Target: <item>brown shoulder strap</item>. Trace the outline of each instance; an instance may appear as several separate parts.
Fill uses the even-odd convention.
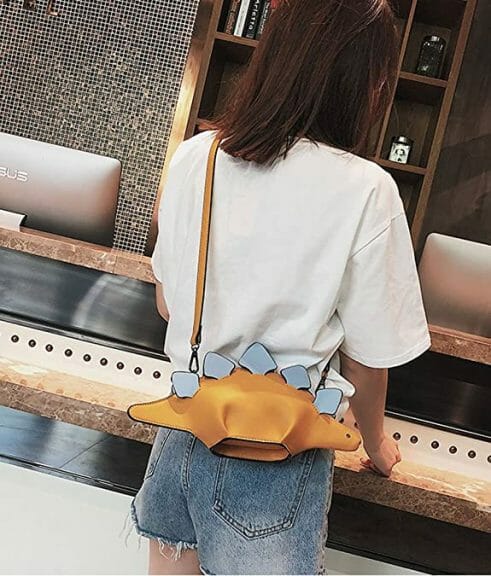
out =
[[[191,346],[193,350],[193,356],[191,360],[191,368],[194,360],[197,372],[197,352],[201,339],[201,328],[205,287],[208,256],[208,249],[210,229],[213,189],[216,158],[220,143],[219,139],[215,139],[212,144],[209,154],[207,167],[205,187],[203,199],[202,220],[197,275],[195,305],[194,322],[191,340]]]
[[[220,144],[220,140],[216,138],[212,144],[209,153],[207,167],[204,193],[203,198],[202,219],[198,263],[196,288],[194,321],[193,330],[190,343],[191,343],[192,352],[189,367],[190,371],[198,372],[199,368],[198,357],[198,351],[201,340],[202,319],[207,267],[212,205],[214,180],[216,159]],[[329,361],[322,372],[319,387],[323,387],[330,367]]]

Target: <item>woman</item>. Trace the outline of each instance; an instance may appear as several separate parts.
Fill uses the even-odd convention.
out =
[[[183,143],[174,155],[159,215],[159,235],[153,258],[159,312],[169,323],[165,348],[176,370],[187,370],[189,358],[189,338],[193,323],[195,282],[206,159],[216,133],[223,142],[217,158],[201,350],[218,352],[236,361],[253,341],[265,344],[280,367],[298,364],[308,366],[312,382],[318,382],[321,370],[333,355],[340,361],[342,375],[357,389],[350,402],[368,455],[364,466],[387,476],[400,458],[396,443],[384,434],[383,423],[388,368],[405,363],[422,353],[430,344],[407,223],[397,187],[390,175],[364,157],[371,128],[385,109],[395,81],[398,44],[392,12],[387,0],[290,0],[279,5],[226,112],[207,131]],[[307,470],[305,454],[277,463],[238,460],[214,455],[192,434],[161,428],[156,439],[143,485],[132,506],[133,518],[139,533],[150,538],[150,573],[281,574],[322,573],[333,472],[333,451],[314,450]]]

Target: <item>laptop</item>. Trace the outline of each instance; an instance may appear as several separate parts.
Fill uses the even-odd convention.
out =
[[[485,337],[491,337],[491,246],[484,244],[434,233],[428,236],[419,266],[419,272],[424,302],[429,324],[453,329]]]
[[[27,215],[23,226],[92,243],[112,246],[118,196],[121,177],[121,163],[115,159],[12,135],[0,132],[0,209]]]

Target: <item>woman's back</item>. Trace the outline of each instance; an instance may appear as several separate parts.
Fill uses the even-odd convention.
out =
[[[233,157],[220,150],[218,155],[214,187],[209,258],[203,318],[202,351],[214,350],[236,361],[250,344],[258,340],[269,349],[280,367],[299,363],[310,368],[312,381],[316,382],[323,363],[339,348],[353,359],[373,367],[402,363],[428,346],[428,336],[418,292],[414,290],[417,279],[404,209],[395,184],[389,175],[375,164],[349,153],[302,139],[283,157],[268,167]],[[189,361],[189,342],[193,321],[196,273],[206,161],[214,133],[205,132],[183,143],[175,155],[161,206],[158,244],[153,257],[155,274],[163,284],[171,319],[166,340],[166,350],[177,370],[186,369]]]
[[[430,343],[407,222],[396,185],[387,173],[366,159],[369,137],[393,96],[398,65],[398,34],[389,0],[281,0],[222,114],[209,122],[209,130],[181,144],[172,160],[159,212],[159,234],[153,258],[158,309],[169,322],[165,347],[177,371],[197,370],[172,377],[187,384],[180,399],[175,386],[169,398],[151,403],[152,418],[142,420],[159,423],[163,404],[177,415],[194,401],[192,395],[203,371],[203,355],[214,351],[237,361],[252,343],[261,342],[273,356],[279,369],[300,364],[308,368],[316,402],[323,387],[339,388],[344,396],[334,416],[340,419],[349,402],[368,456],[363,465],[387,476],[401,457],[396,444],[383,430],[388,368],[410,361],[428,348]],[[245,402],[244,397],[252,389],[244,386],[237,396],[232,385],[220,387],[220,402],[197,414],[193,422],[159,430],[144,484],[134,502],[133,517],[140,533],[152,539],[150,561],[151,573],[200,573],[229,574],[322,574],[333,473],[333,450],[305,450],[281,463],[217,456],[188,431],[196,422],[213,430],[213,422],[238,419],[247,424],[247,434],[233,434],[229,441],[263,443],[267,451],[271,440],[260,432],[265,419],[259,389]],[[201,331],[198,314],[191,353],[198,256],[207,159],[215,137],[220,143],[214,181],[209,251]],[[269,409],[281,419],[288,409],[279,393]],[[338,349],[341,374],[324,368]],[[187,547],[177,569],[158,553],[179,555]],[[307,440],[313,429],[304,417],[296,422]],[[232,365],[214,356],[209,357],[223,369],[206,373],[215,376]],[[260,372],[272,368],[253,362],[242,364]]]

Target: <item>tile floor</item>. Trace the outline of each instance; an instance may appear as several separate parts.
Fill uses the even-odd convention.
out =
[[[96,574],[145,574],[147,569],[147,542],[132,531],[126,541],[124,527],[131,499],[141,483],[150,446],[17,411],[0,407],[0,575],[39,574],[91,575]],[[411,570],[333,550],[328,550],[328,569],[330,574],[418,574]]]
[[[131,496],[126,495],[4,463],[0,464],[0,574],[67,574],[117,574],[126,575],[147,573],[147,542],[143,538],[139,548],[139,537],[132,531],[125,547],[125,533],[123,529]],[[409,570],[335,551],[328,550],[329,574],[417,574]]]

